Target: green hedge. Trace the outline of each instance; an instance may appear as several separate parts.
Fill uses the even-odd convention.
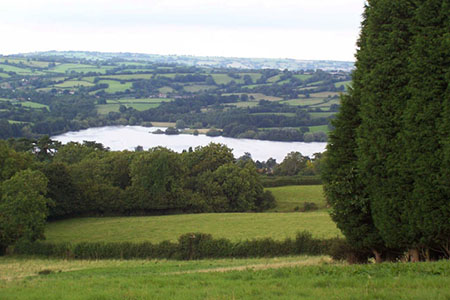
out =
[[[9,252],[14,254],[37,255],[49,257],[84,259],[154,259],[159,258],[185,260],[212,258],[234,258],[257,257],[269,257],[295,255],[316,255],[327,254],[332,255],[333,244],[342,240],[340,239],[316,239],[308,232],[299,232],[295,239],[288,239],[277,241],[270,238],[233,242],[227,239],[214,239],[210,234],[198,233],[188,233],[180,236],[177,243],[165,241],[157,244],[153,244],[149,242],[134,243],[128,242],[112,243],[94,242],[86,242],[75,244],[62,243],[58,244],[38,242],[20,242]]]

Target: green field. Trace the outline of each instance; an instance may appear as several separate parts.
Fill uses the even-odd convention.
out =
[[[322,185],[313,185],[309,186],[288,186],[267,188],[265,189],[272,192],[275,198],[278,206],[271,211],[286,212],[290,212],[295,211],[296,207],[301,208],[304,202],[311,202],[316,204],[320,210],[326,208],[326,204],[323,192],[323,188]]]
[[[10,75],[9,75],[5,73],[0,73],[0,78],[10,78]]]
[[[86,81],[76,80],[69,80],[65,81],[63,83],[55,84],[54,87],[61,88],[69,88],[82,86],[87,87],[94,86],[94,84],[90,82]]]
[[[170,102],[174,100],[171,98],[137,98],[139,99],[131,98],[122,98],[124,99],[111,100],[107,100],[109,104],[110,103],[119,103],[123,104],[138,103],[155,103],[159,104],[163,102]]]
[[[282,101],[280,102],[282,103],[290,105],[299,106],[308,106],[320,104],[324,102],[323,98],[301,98],[299,99],[293,99]]]
[[[69,72],[67,73],[69,73],[73,71],[79,73],[97,72],[98,73],[106,73],[106,70],[112,69],[114,67],[110,66],[104,66],[98,67],[94,65],[83,64],[79,63],[80,64],[68,63],[64,63],[62,64],[57,65],[54,67],[49,69],[50,72],[63,73]]]
[[[239,73],[240,76],[243,77],[246,75],[249,75],[252,79],[255,82],[262,77],[262,74],[258,73]]]
[[[23,107],[36,108],[45,108],[49,110],[49,106],[42,104],[34,102],[28,101],[24,101],[26,102],[17,102],[15,103],[20,103]]]
[[[107,114],[110,112],[119,112],[120,105],[124,105],[126,108],[131,107],[139,111],[147,110],[149,109],[158,107],[160,105],[157,103],[132,103],[122,104],[118,103],[120,104],[108,104],[96,105],[97,111],[100,114]]]
[[[133,87],[131,82],[126,82],[122,83],[118,81],[114,80],[101,80],[97,83],[102,84],[107,84],[110,86],[107,88],[103,90],[108,93],[122,92]]]
[[[174,92],[173,88],[166,86],[158,89],[160,93],[161,93],[165,94]]]
[[[294,238],[297,232],[305,230],[311,232],[315,237],[326,238],[339,236],[340,232],[332,221],[326,211],[316,211],[304,213],[295,212],[289,213],[225,213],[191,214],[161,216],[127,217],[81,218],[52,222],[47,225],[45,233],[48,242],[66,242],[101,241],[112,242],[127,241],[136,242],[143,241],[160,242],[166,240],[176,241],[179,236],[185,233],[194,232],[210,233],[217,238],[227,238],[233,241],[271,237],[277,240],[282,240],[288,237]]]
[[[300,257],[237,260],[233,259],[190,261],[138,260],[125,261],[119,260],[87,261],[69,260],[51,260],[27,258],[0,258],[0,293],[2,299],[240,299],[353,299],[370,300],[374,299],[389,300],[395,299],[446,300],[450,299],[450,261],[444,261],[429,263],[390,263],[366,265],[347,265],[332,262],[326,257]]]
[[[235,81],[236,83],[240,83],[244,81],[241,79],[236,79],[232,78],[226,74],[211,74],[211,75],[216,83],[216,84],[220,85],[221,84],[227,84],[231,82],[231,81]]]
[[[36,74],[34,75],[39,75],[43,74],[43,73],[39,71],[35,71],[31,69],[24,67],[18,67],[4,64],[0,64],[0,69],[3,69],[3,72],[14,72],[20,75],[31,75]]]
[[[96,105],[97,111],[100,114],[107,114],[110,112],[119,112],[120,105],[123,105],[127,107],[131,107],[139,111],[145,110],[158,107],[162,102],[169,102],[174,100],[170,98],[142,98],[140,99],[128,98],[125,99],[121,99],[107,100],[107,104]]]
[[[144,79],[148,79],[152,78],[155,74],[121,74],[119,75],[111,75],[93,76],[83,77],[83,80],[90,81],[88,82],[93,82],[96,77],[107,80],[107,79],[116,80],[129,80]]]
[[[271,77],[267,79],[267,82],[272,83],[274,83],[279,81],[282,75],[283,74],[278,74],[280,75],[276,75]]]
[[[301,80],[306,80],[312,77],[312,75],[302,74],[297,74],[299,75],[294,75],[292,76]]]
[[[320,125],[316,126],[310,126],[309,128],[312,133],[321,131],[327,133],[330,131],[328,125]]]
[[[224,96],[235,95],[242,96],[240,95],[245,94],[250,98],[252,98],[251,101],[258,101],[262,100],[273,101],[278,101],[282,100],[282,98],[274,96],[271,96],[265,95],[261,93],[225,93],[221,95]]]
[[[26,66],[35,67],[44,68],[48,67],[49,63],[50,62],[32,60],[28,60],[23,58],[0,58],[0,62],[3,63],[7,60],[9,63],[18,64],[22,64]]]
[[[250,115],[276,115],[290,117],[294,117],[297,115],[294,113],[290,113],[274,112],[265,112],[261,113],[253,113]]]
[[[335,112],[311,112],[310,114],[312,119],[323,118],[327,118],[336,114]]]
[[[352,82],[351,80],[349,81],[344,81],[335,83],[335,87],[340,88],[338,87],[344,86],[346,91],[349,89],[347,88],[352,86]]]

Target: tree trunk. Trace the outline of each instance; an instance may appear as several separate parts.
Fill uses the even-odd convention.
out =
[[[376,250],[372,250],[372,251],[375,256],[375,261],[376,263],[380,263],[384,261],[383,260],[381,254],[381,253]]]
[[[414,249],[410,249],[409,251],[410,261],[413,262],[419,262],[420,260],[419,250],[416,248]]]

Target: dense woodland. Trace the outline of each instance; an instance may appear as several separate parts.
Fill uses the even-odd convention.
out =
[[[344,93],[350,82],[350,73],[346,71],[299,70],[295,71],[271,69],[244,69],[201,67],[159,63],[121,58],[87,59],[80,52],[78,56],[59,54],[42,53],[30,55],[0,57],[0,138],[20,137],[35,138],[42,135],[51,135],[91,127],[111,125],[138,125],[151,126],[151,122],[182,122],[186,128],[211,130],[211,134],[242,138],[288,141],[326,141],[331,119],[339,107],[339,94]]]
[[[397,254],[409,249],[412,261],[450,256],[450,108],[449,82],[450,78],[449,16],[450,8],[448,1],[434,0],[430,1],[370,1],[365,10],[364,20],[358,46],[356,69],[353,75],[353,86],[348,95],[343,97],[341,109],[334,123],[335,129],[330,136],[323,177],[327,198],[333,208],[332,217],[351,244],[358,248],[373,251],[378,261],[395,258]]]

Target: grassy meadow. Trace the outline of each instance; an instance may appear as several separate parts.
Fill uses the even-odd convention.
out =
[[[389,263],[374,265],[347,265],[330,261],[327,257],[301,257],[237,260],[233,259],[190,261],[142,260],[123,261],[117,260],[91,261],[75,261],[10,258],[0,258],[0,298],[5,299],[390,299],[422,299],[447,300],[450,296],[450,261],[411,264],[399,263]]]
[[[126,241],[133,242],[148,241],[156,243],[166,240],[176,241],[181,234],[192,232],[199,232],[212,234],[216,238],[225,238],[235,241],[270,237],[276,240],[282,240],[289,237],[294,238],[297,232],[305,230],[310,232],[317,238],[329,238],[338,236],[340,233],[326,211],[317,211],[305,213],[227,213],[191,214],[160,216],[128,217],[78,218],[52,222],[47,225],[45,233],[47,242],[71,242],[75,243],[92,241],[93,242],[119,242]]]
[[[268,212],[262,213],[215,213],[133,217],[76,218],[48,223],[45,233],[47,242],[71,242],[75,243],[92,241],[115,242],[127,241],[132,242],[150,241],[156,243],[166,240],[175,241],[180,235],[190,232],[199,232],[212,234],[216,238],[225,238],[235,241],[270,237],[276,240],[282,240],[289,237],[294,238],[297,232],[305,230],[311,232],[314,237],[321,238],[329,238],[340,236],[340,232],[330,218],[326,209],[326,205],[322,190],[322,186],[318,185],[310,186],[291,186],[268,188],[273,194],[277,202],[277,207]],[[318,211],[304,212],[295,212],[303,207],[304,202],[315,203],[319,209]]]
[[[277,212],[290,212],[299,210],[295,208],[301,208],[305,202],[315,203],[319,209],[326,209],[326,204],[323,192],[323,189],[321,185],[311,185],[309,186],[287,186],[267,188],[265,189],[272,192],[277,202],[277,206],[270,211]]]

